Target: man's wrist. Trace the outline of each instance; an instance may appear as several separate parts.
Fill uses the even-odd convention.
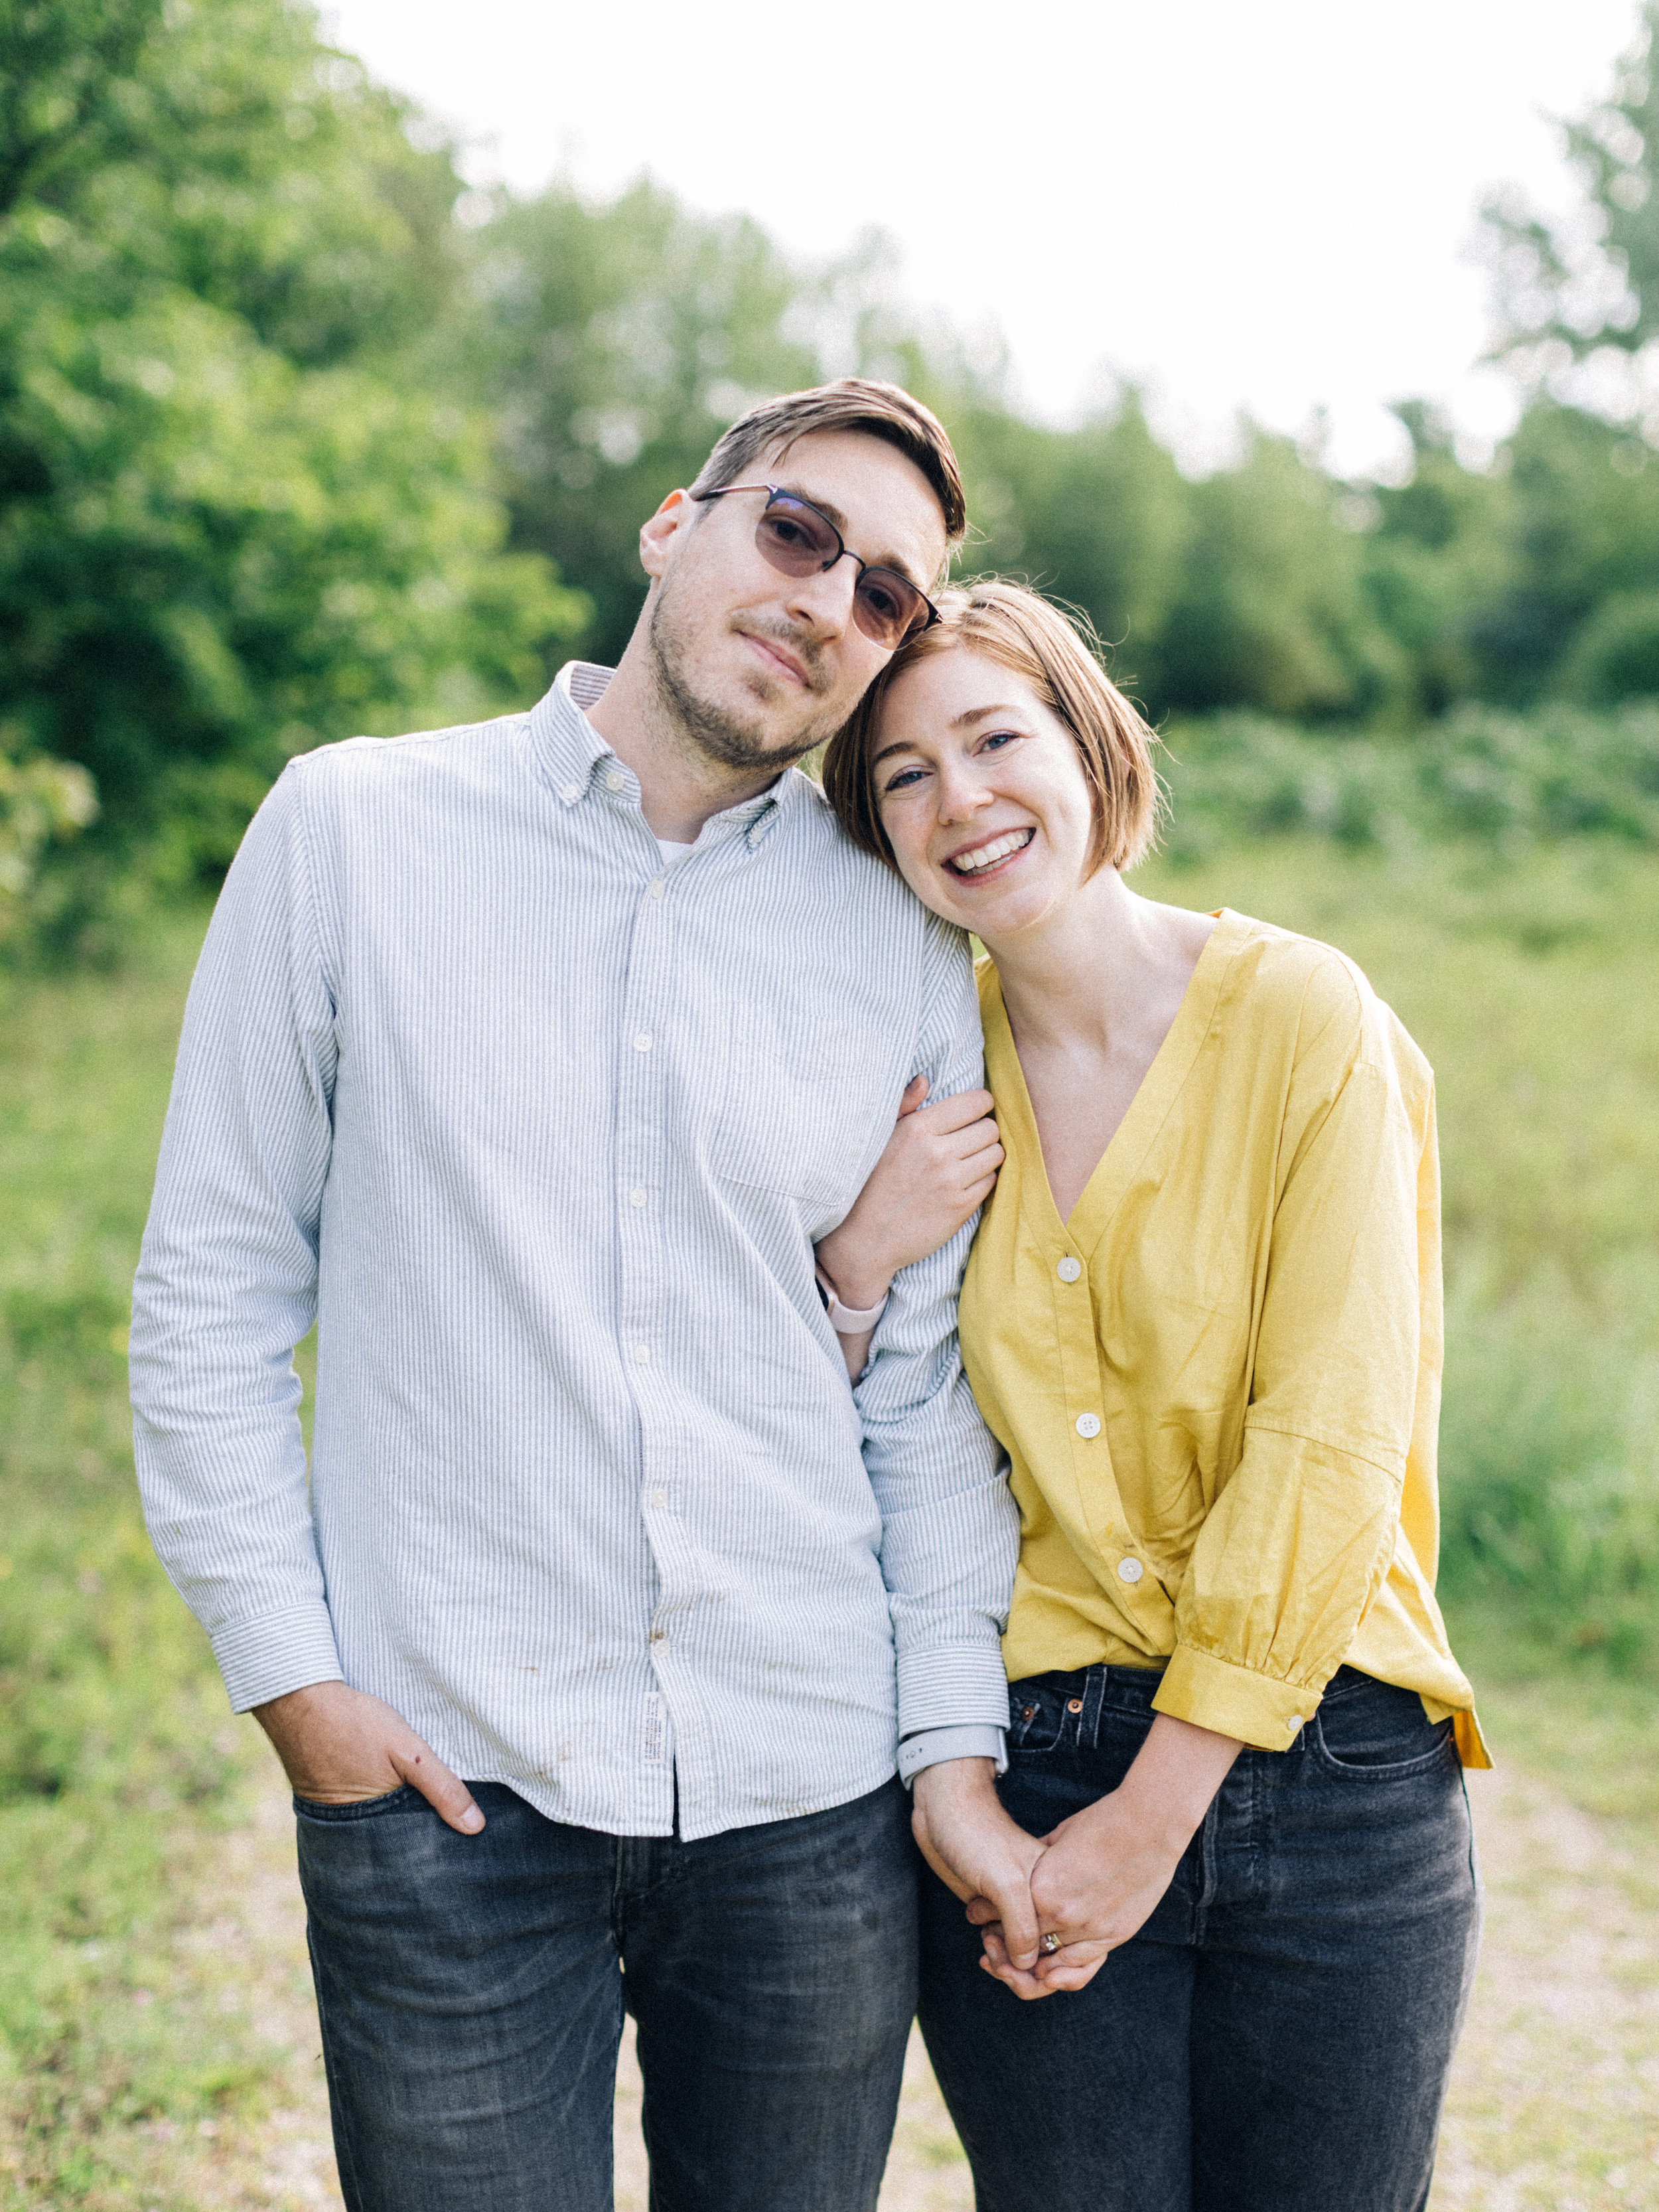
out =
[[[907,1787],[911,1787],[921,1774],[946,1765],[986,1770],[975,1781],[992,1782],[1006,1771],[1006,1730],[994,1723],[982,1723],[926,1729],[901,1740],[897,1771]]]

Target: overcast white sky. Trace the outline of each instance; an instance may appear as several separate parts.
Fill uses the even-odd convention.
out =
[[[1568,192],[1549,116],[1573,112],[1603,89],[1636,25],[1635,0],[960,0],[956,6],[780,6],[775,0],[586,0],[555,9],[544,0],[333,0],[324,17],[337,41],[465,135],[471,179],[532,191],[562,170],[593,193],[610,193],[646,169],[702,210],[744,209],[796,252],[832,253],[872,222],[897,239],[904,291],[966,326],[993,320],[1008,337],[1025,403],[1057,421],[1076,414],[1114,370],[1148,380],[1161,421],[1194,461],[1219,449],[1236,408],[1297,432],[1321,404],[1331,411],[1336,466],[1385,466],[1398,441],[1382,404],[1414,392],[1445,400],[1474,434],[1504,428],[1508,398],[1495,373],[1474,368],[1486,338],[1486,280],[1469,255],[1480,196],[1509,179],[1558,204]]]

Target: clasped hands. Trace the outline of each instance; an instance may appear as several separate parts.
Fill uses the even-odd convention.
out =
[[[1194,1833],[1241,1747],[1237,1741],[1160,1714],[1121,1786],[1067,1818],[1043,1838],[1032,1837],[1005,1812],[995,1792],[994,1762],[983,1758],[946,1762],[923,1770],[914,1784],[913,1827],[917,1844],[933,1870],[966,1905],[968,1918],[981,1930],[983,1969],[1026,2001],[1084,1989],[1110,1954],[1139,1930],[1167,1890]],[[1042,1937],[1058,1936],[1058,1948],[1044,1950]]]

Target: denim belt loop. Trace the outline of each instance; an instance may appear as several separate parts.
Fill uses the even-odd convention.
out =
[[[1102,1662],[1091,1666],[1086,1671],[1083,1711],[1078,1721],[1079,1746],[1095,1749],[1098,1747],[1100,1725],[1109,1675],[1108,1666]]]

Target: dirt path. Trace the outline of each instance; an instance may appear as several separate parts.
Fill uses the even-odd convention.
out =
[[[1482,1968],[1454,2080],[1431,2212],[1598,2212],[1605,2206],[1659,2211],[1659,1870],[1609,1829],[1535,1780],[1510,1774],[1470,1778],[1488,1889],[1487,1934]],[[179,2135],[152,2123],[133,2146],[132,2170],[153,2212],[337,2206],[285,1797],[272,1786],[262,1791],[253,1822],[224,1838],[212,1916],[190,1939],[222,1975],[228,1954],[270,2050],[276,2102],[265,2121],[238,2135]],[[914,2043],[881,2212],[969,2212],[973,2197],[967,2169],[918,2043]],[[646,2212],[646,2178],[638,2125],[640,2086],[630,2049],[625,2051],[617,2096],[617,2212]]]

